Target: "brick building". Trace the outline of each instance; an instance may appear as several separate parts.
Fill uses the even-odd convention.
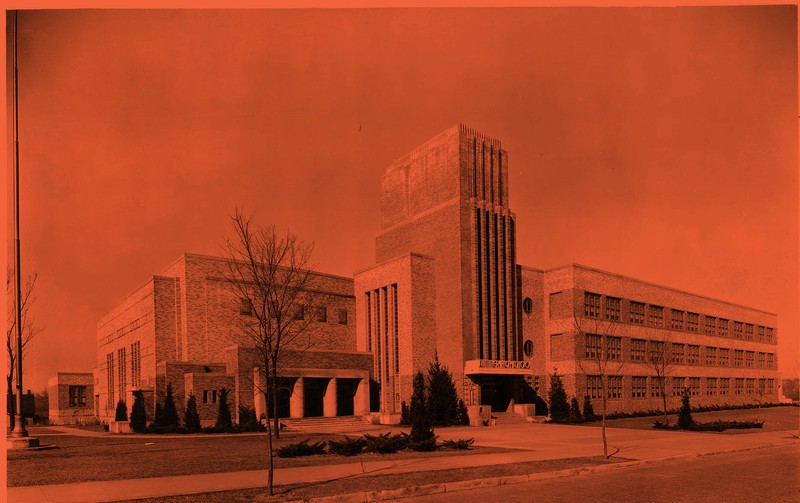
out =
[[[163,403],[168,383],[173,387],[176,406],[181,417],[189,394],[195,394],[202,423],[209,424],[215,421],[219,391],[223,387],[231,390],[230,405],[236,421],[239,405],[256,410],[258,415],[267,411],[258,389],[263,380],[263,371],[258,370],[257,355],[252,342],[241,332],[241,318],[251,315],[236,290],[225,278],[228,261],[214,257],[185,254],[161,275],[155,276],[98,322],[98,365],[95,371],[95,414],[103,421],[112,420],[118,399],[133,404],[133,391],[143,391],[149,415],[153,413],[156,402]],[[315,273],[309,280],[309,287],[321,293],[324,303],[307,316],[313,316],[309,331],[313,338],[313,348],[291,359],[292,366],[284,370],[279,403],[279,415],[290,416],[367,414],[369,410],[369,376],[373,356],[355,351],[353,279]]]
[[[381,230],[376,239],[376,264],[347,278],[315,273],[312,288],[325,293],[327,299],[310,329],[313,351],[297,352],[293,365],[282,372],[278,410],[279,416],[364,415],[379,411],[381,422],[397,421],[402,403],[410,400],[412,376],[437,357],[448,367],[472,415],[504,411],[545,394],[554,368],[563,376],[568,395],[598,399],[604,383],[610,411],[659,409],[660,403],[654,392],[657,380],[646,356],[662,348],[672,361],[666,374],[671,406],[677,405],[679,391],[688,387],[696,404],[778,401],[776,315],[577,265],[542,271],[516,264],[516,218],[509,205],[508,156],[499,141],[459,124],[444,131],[389,166],[381,179]],[[232,404],[267,411],[256,390],[262,378],[253,350],[236,326],[246,310],[233,287],[224,279],[225,259],[186,254],[162,274],[154,277],[98,322],[98,358],[94,386],[94,413],[102,420],[111,419],[117,399],[131,400],[133,390],[142,390],[149,406],[163,399],[168,382],[172,385],[181,414],[188,394],[195,393],[203,422],[213,421],[219,388],[233,389]],[[610,364],[602,373],[591,368],[591,362],[601,352]],[[529,414],[532,408],[522,406],[515,411]]]
[[[48,380],[48,419],[51,424],[83,424],[95,421],[93,382],[93,373],[60,372]]]

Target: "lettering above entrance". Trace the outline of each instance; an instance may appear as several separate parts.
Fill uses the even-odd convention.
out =
[[[502,360],[485,360],[469,360],[465,362],[465,374],[492,374],[515,375],[531,375],[532,371],[529,361]]]

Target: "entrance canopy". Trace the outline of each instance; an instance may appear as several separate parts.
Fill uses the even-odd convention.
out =
[[[465,375],[518,375],[525,376],[533,374],[529,361],[499,360],[466,360],[464,369]]]

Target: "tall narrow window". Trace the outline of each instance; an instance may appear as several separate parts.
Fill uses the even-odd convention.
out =
[[[108,393],[107,402],[107,407],[112,409],[115,405],[114,396],[114,384],[115,380],[114,371],[114,358],[113,353],[107,353],[107,395]]]
[[[366,306],[367,328],[367,348],[368,352],[372,352],[372,309],[370,292],[365,292],[366,302]]]
[[[119,380],[118,384],[119,390],[119,400],[125,402],[127,397],[126,394],[126,348],[118,348],[118,374]]]
[[[131,387],[137,388],[141,386],[141,362],[140,343],[141,342],[137,341],[131,344]]]
[[[394,338],[395,346],[394,350],[395,362],[395,375],[399,375],[399,329],[398,314],[399,312],[398,307],[397,288],[397,284],[392,284],[392,293],[394,313]]]

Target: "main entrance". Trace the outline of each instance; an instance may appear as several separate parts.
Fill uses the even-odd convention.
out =
[[[516,403],[533,403],[533,394],[524,377],[531,374],[529,363],[520,361],[486,360],[470,360],[465,363],[465,373],[478,389],[478,396],[475,396],[472,405],[479,405],[491,407],[492,412],[505,412],[509,407],[512,400]]]

